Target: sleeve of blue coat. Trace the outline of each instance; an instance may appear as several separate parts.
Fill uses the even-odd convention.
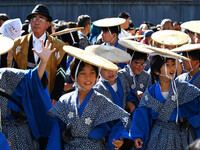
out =
[[[46,149],[47,150],[62,150],[62,144],[61,133],[59,124],[58,120],[55,119],[53,127],[51,131],[50,137],[48,141],[48,143]]]
[[[47,117],[47,112],[52,106],[51,101],[47,87],[44,88],[42,83],[38,75],[37,66],[35,69],[31,70],[27,70],[27,71],[24,78],[18,85],[18,86],[12,96],[23,106],[28,122],[30,128],[35,139],[37,139],[40,137],[48,137],[50,134],[53,123],[53,119],[48,116]],[[47,79],[47,75],[45,71],[45,74]]]
[[[139,101],[135,95],[133,94],[138,90],[134,89],[131,89],[131,90],[127,97],[127,101],[129,101],[133,102],[136,107],[138,107],[139,103]]]
[[[151,126],[152,121],[150,115],[151,117],[151,111],[145,107],[140,107],[138,108],[134,111],[133,118],[131,126],[129,133],[130,135],[133,139],[134,140],[138,139],[136,138],[141,138],[143,142],[143,148],[144,148],[147,142],[147,141],[149,134]]]
[[[122,139],[120,138],[125,139],[131,139],[131,137],[129,135],[127,130],[124,126],[121,120],[119,120],[119,121],[115,123],[115,121],[110,123],[109,124],[111,130],[110,131],[109,140],[108,138],[107,147],[108,150],[113,149],[115,149],[115,147],[112,143],[114,139],[117,140]]]
[[[10,148],[8,142],[6,138],[0,130],[0,150],[10,150]]]

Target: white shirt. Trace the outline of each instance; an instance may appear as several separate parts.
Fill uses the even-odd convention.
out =
[[[34,33],[33,36],[33,49],[37,50],[38,52],[41,51],[42,47],[41,39],[42,41],[43,39],[43,44],[45,42],[46,38],[46,31],[39,39],[35,37]],[[38,57],[36,53],[34,53],[34,58],[36,64],[38,60]]]
[[[116,93],[118,89],[117,84],[118,83],[116,83],[112,85],[112,89],[113,88]]]
[[[169,94],[169,92],[161,92],[165,100],[166,98],[167,100],[167,98]]]
[[[118,36],[119,39],[125,37],[131,36],[131,33],[129,33],[125,30],[121,29],[121,32]]]

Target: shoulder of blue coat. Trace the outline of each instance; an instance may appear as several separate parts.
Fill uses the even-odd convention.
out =
[[[75,97],[75,91],[71,91],[73,92],[70,92],[61,96],[59,100],[61,103],[69,103],[69,102],[74,95]]]

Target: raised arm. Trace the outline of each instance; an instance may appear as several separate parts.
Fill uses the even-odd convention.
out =
[[[42,48],[40,52],[36,51],[38,50],[32,49],[36,54],[37,54],[40,59],[40,60],[38,67],[38,74],[40,79],[42,79],[44,73],[49,59],[51,55],[51,53],[53,53],[56,49],[55,47],[52,51],[51,48],[52,44],[47,40],[45,45],[44,47],[43,41],[41,41],[42,45]]]

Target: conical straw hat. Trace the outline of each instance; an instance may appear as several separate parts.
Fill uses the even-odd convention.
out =
[[[190,39],[190,37],[185,33],[180,31],[172,30],[160,30],[162,31],[158,31],[152,34],[151,38],[156,42],[164,45],[169,45],[173,46],[173,45],[177,46],[178,45],[182,45],[188,43],[188,42]]]
[[[118,70],[118,67],[116,65],[109,61],[101,57],[96,55],[93,53],[82,50],[82,49],[71,46],[64,45],[63,47],[64,51],[68,53],[68,54],[89,64],[102,68],[109,70],[116,71]]]
[[[0,36],[0,55],[7,53],[10,49],[11,51],[12,46],[13,48],[14,42],[12,39],[5,37],[1,35]]]
[[[128,53],[118,48],[112,46],[102,45],[90,45],[92,46],[87,46],[85,50],[86,51],[91,52],[108,60],[114,63],[121,63],[130,61],[131,57]]]

